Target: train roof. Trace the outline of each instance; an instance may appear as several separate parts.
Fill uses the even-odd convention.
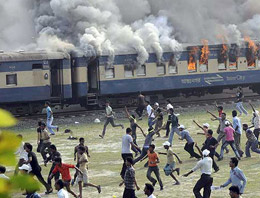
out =
[[[69,59],[70,57],[68,53],[62,52],[49,52],[45,51],[33,52],[26,52],[23,51],[19,52],[0,52],[0,62],[4,62],[19,61],[38,60],[47,60],[64,59]]]

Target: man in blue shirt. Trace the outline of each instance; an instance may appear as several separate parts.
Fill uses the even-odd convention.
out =
[[[233,123],[233,127],[235,131],[234,135],[234,139],[236,148],[237,149],[240,156],[242,157],[244,153],[241,149],[240,145],[240,141],[242,133],[242,127],[241,123],[240,118],[237,117],[237,111],[235,110],[232,111]]]
[[[49,131],[51,134],[51,135],[55,135],[54,131],[52,130],[55,129],[56,129],[58,133],[59,129],[59,128],[58,126],[54,126],[52,125],[53,119],[53,113],[50,107],[50,102],[46,101],[45,104],[47,115],[47,127]]]
[[[233,186],[238,186],[240,194],[242,194],[244,193],[244,189],[246,185],[247,181],[247,179],[244,174],[242,170],[237,167],[238,165],[238,159],[236,158],[231,158],[230,162],[229,164],[231,168],[230,173],[230,178],[222,185],[219,187],[227,187],[231,182]]]

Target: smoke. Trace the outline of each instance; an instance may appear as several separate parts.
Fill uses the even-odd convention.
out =
[[[203,38],[208,40],[209,44],[220,43],[219,35],[230,43],[235,43],[240,44],[244,36],[249,36],[256,40],[260,34],[260,0],[254,0],[159,0],[54,0],[0,0],[0,16],[2,20],[0,22],[0,43],[1,49],[8,50],[14,50],[23,48],[28,49],[42,49],[62,51],[76,51],[89,56],[109,55],[111,62],[115,54],[129,52],[138,54],[137,60],[142,65],[148,58],[150,52],[155,52],[157,56],[158,62],[162,60],[163,51],[171,51],[176,52],[182,49],[181,43],[199,44]]]

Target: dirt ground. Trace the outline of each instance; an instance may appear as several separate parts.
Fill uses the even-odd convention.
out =
[[[91,157],[89,159],[89,182],[102,186],[102,191],[100,195],[94,188],[88,187],[83,190],[83,197],[98,198],[103,198],[122,197],[124,188],[118,186],[121,181],[119,174],[122,166],[121,151],[121,141],[122,137],[125,133],[125,129],[117,128],[113,128],[109,125],[104,139],[100,139],[98,135],[102,132],[103,123],[84,122],[85,117],[81,117],[79,123],[75,123],[78,117],[74,118],[67,118],[67,121],[54,120],[54,124],[60,124],[60,132],[51,137],[51,141],[57,146],[58,150],[62,155],[62,159],[66,163],[76,164],[73,160],[73,155],[74,147],[78,144],[78,140],[67,140],[69,134],[62,133],[66,128],[70,128],[73,132],[73,136],[78,137],[84,137],[89,148]],[[163,171],[166,161],[166,156],[159,154],[160,162],[159,166],[161,176],[164,186],[164,190],[160,192],[158,183],[155,187],[155,194],[157,198],[176,197],[194,197],[192,191],[193,187],[200,176],[199,170],[188,177],[177,176],[181,183],[181,186],[174,186],[172,178],[165,176]],[[218,121],[212,121],[210,115],[205,112],[209,110],[217,114],[216,110],[214,106],[204,106],[202,107],[192,107],[184,109],[178,109],[180,114],[179,119],[179,124],[184,124],[200,147],[205,140],[205,136],[195,134],[201,130],[192,123],[193,118],[201,124],[207,122],[210,124],[210,128],[216,131],[218,125]],[[260,160],[258,154],[252,153],[252,158],[244,158],[239,162],[239,166],[244,172],[248,180],[243,197],[256,197],[260,196],[259,181],[259,164]],[[190,159],[188,153],[183,149],[186,141],[180,141],[175,133],[173,151],[177,153],[184,163],[176,166],[181,168],[181,175],[189,171],[197,163],[197,159]],[[230,148],[230,152],[224,155],[224,160],[216,163],[220,166],[220,172],[212,174],[214,181],[213,185],[218,186],[224,183],[229,177],[229,159],[235,155]],[[144,162],[140,162],[134,166],[136,173],[137,182],[141,189],[136,192],[137,197],[142,198],[146,197],[143,192],[144,184],[149,181],[146,177],[147,168],[143,168]],[[34,151],[36,150],[36,138],[37,136],[35,128],[30,127],[26,128],[26,123],[21,127],[15,127],[13,130],[17,133],[23,133],[25,142],[33,143]],[[161,137],[159,138],[155,137],[154,143],[156,146],[155,152],[164,152],[162,143],[168,139]],[[228,197],[228,187],[217,191],[212,191],[212,198],[224,197]],[[246,106],[250,116],[243,115],[241,118],[242,123],[249,123],[252,117],[252,112],[247,103]],[[42,166],[44,178],[47,178],[51,164],[44,168],[41,156],[37,153],[38,159]],[[234,107],[232,103],[224,105],[228,120],[232,120],[231,112]],[[141,148],[145,139],[139,130],[137,130],[138,137],[137,142]],[[129,125],[128,119],[122,117],[116,120],[117,123],[123,123],[126,129]],[[147,118],[142,119],[144,120],[137,122],[147,132]],[[246,139],[244,131],[242,137],[242,148],[244,151]],[[51,198],[57,197],[55,190],[54,193],[49,195],[41,196]],[[23,197],[21,192],[17,192],[11,197]],[[8,175],[12,174],[12,167],[8,167]],[[259,102],[255,102],[254,105],[259,109]],[[78,192],[78,186],[74,186],[73,190]],[[40,192],[42,195],[45,189],[42,187]],[[163,137],[166,131],[161,131]],[[72,176],[75,172],[73,169],[71,172]],[[93,120],[97,117],[92,115]],[[218,136],[215,132],[214,137]],[[103,114],[98,116],[102,118]],[[165,115],[165,122],[167,116]],[[219,151],[220,147],[216,150]]]

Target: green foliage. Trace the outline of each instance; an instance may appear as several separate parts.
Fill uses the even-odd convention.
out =
[[[15,166],[17,163],[15,153],[17,149],[21,143],[21,139],[17,137],[17,135],[11,132],[5,131],[1,131],[0,129],[0,164],[6,166]],[[34,191],[39,189],[39,183],[33,179],[33,177],[29,175],[20,174],[18,175],[12,176],[8,182],[8,180],[0,179],[0,198],[9,198],[12,191],[15,190],[19,189],[24,189],[30,192]],[[17,120],[8,112],[4,110],[0,109],[0,128],[4,128],[14,126],[17,122]]]
[[[17,122],[17,121],[12,115],[12,114],[7,111],[6,111],[2,109],[0,109],[0,128],[10,127],[15,125]]]
[[[17,162],[16,161],[15,152],[21,143],[21,139],[18,138],[14,133],[3,131],[0,135],[0,164],[3,164],[9,166],[15,166]],[[1,124],[1,119],[0,122]]]

